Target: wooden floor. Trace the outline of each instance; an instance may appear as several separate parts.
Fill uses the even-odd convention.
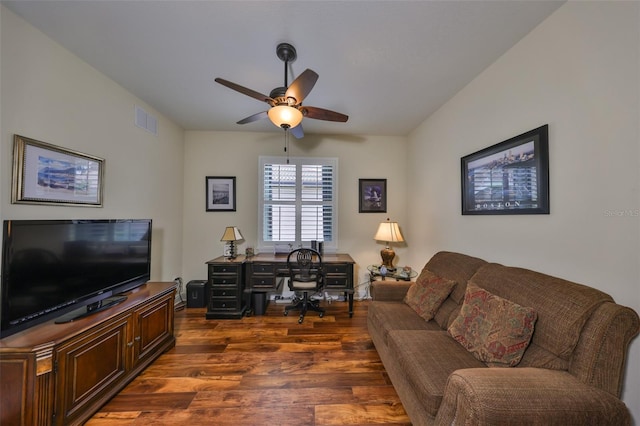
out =
[[[366,328],[367,301],[354,302],[354,316],[349,318],[346,302],[322,303],[327,310],[323,319],[310,312],[301,325],[297,323],[298,316],[293,312],[287,317],[282,316],[283,305],[270,303],[264,316],[246,317],[240,320],[205,320],[205,309],[184,309],[176,312],[176,347],[165,353],[91,418],[87,426],[116,425],[277,425],[411,425],[409,420],[372,343]]]

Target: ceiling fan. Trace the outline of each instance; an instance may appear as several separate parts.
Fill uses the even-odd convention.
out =
[[[310,93],[318,78],[318,74],[311,69],[307,69],[288,86],[288,64],[296,59],[297,55],[295,48],[290,43],[279,43],[276,50],[278,58],[284,61],[285,68],[284,77],[284,86],[273,89],[268,96],[221,78],[215,78],[216,82],[260,101],[265,102],[271,106],[269,110],[257,113],[238,121],[237,124],[244,124],[267,118],[275,125],[289,131],[297,138],[302,138],[304,134],[301,123],[303,117],[327,121],[344,122],[348,121],[348,116],[334,111],[316,107],[301,105],[304,98]]]

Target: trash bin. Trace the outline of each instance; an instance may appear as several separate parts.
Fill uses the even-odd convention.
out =
[[[265,313],[268,300],[267,297],[267,293],[261,292],[254,292],[252,296],[253,298],[252,302],[253,304],[253,315],[264,315]]]
[[[188,282],[186,287],[187,295],[187,308],[201,308],[206,306],[206,302],[205,291],[206,280],[193,280]]]

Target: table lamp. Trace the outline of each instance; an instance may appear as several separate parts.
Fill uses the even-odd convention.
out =
[[[225,241],[225,257],[230,259],[234,259],[237,255],[236,250],[236,246],[235,242],[244,239],[240,232],[238,228],[234,226],[230,226],[225,229],[223,236],[220,241]]]
[[[385,222],[380,223],[376,233],[374,239],[378,241],[383,241],[386,243],[386,247],[380,251],[382,260],[382,264],[387,270],[391,271],[395,270],[392,263],[395,256],[395,251],[388,245],[392,242],[404,242],[404,239],[401,233],[397,222],[391,222],[388,217]]]

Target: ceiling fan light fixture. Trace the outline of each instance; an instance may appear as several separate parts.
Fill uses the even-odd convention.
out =
[[[296,108],[285,105],[276,105],[268,110],[268,116],[271,122],[278,127],[285,128],[293,128],[299,125],[303,118],[303,113]]]

